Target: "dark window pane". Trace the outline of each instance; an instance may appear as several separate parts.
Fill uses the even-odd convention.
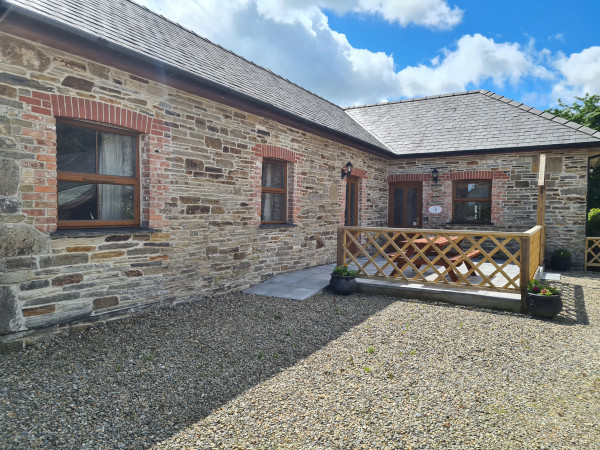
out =
[[[62,171],[88,173],[96,173],[96,131],[92,129],[77,127],[59,123],[56,125],[57,131],[57,170]]]
[[[98,132],[98,161],[99,173],[109,175],[134,177],[135,173],[135,165],[136,161],[135,154],[135,137],[106,132]]]
[[[473,181],[471,182],[456,182],[456,199],[479,198],[490,198],[490,181]]]
[[[394,188],[394,192],[393,196],[394,202],[393,209],[394,207],[393,214],[393,218],[394,222],[393,226],[401,228],[405,227],[404,220],[404,189],[400,188]]]
[[[58,181],[58,212],[59,220],[134,220],[134,187],[122,185],[94,184],[87,184],[79,182],[72,182]]]
[[[281,188],[281,189],[285,188],[285,167],[283,166],[266,163],[263,163],[262,170],[262,187]]]
[[[286,207],[285,202],[285,195],[272,193],[262,193],[261,200],[261,220],[264,222],[285,222]]]
[[[59,220],[98,220],[98,206],[97,185],[78,182],[72,182],[58,181],[57,185],[58,193],[58,216]]]
[[[491,222],[491,202],[456,202],[454,206],[454,221],[460,222],[461,221],[466,221]]]
[[[356,189],[357,185],[354,183],[347,183],[347,192],[349,192],[348,196],[348,200],[347,209],[349,206],[348,226],[356,226],[355,220],[356,212],[356,204],[357,196]]]
[[[416,227],[418,224],[418,214],[419,216],[418,207],[418,188],[407,188],[407,224],[405,224],[409,227]]]

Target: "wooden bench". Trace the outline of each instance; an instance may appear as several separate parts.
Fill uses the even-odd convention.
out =
[[[471,260],[482,255],[480,250],[475,250],[465,255],[458,255],[449,259],[455,266],[457,269],[461,264],[465,264],[468,270],[474,269]],[[454,270],[450,270],[448,273],[452,281],[454,282],[458,281],[458,277]]]

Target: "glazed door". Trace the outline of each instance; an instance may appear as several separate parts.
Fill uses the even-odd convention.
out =
[[[422,223],[421,217],[422,201],[422,188],[420,183],[395,183],[390,185],[389,200],[389,212],[388,223],[389,227],[398,228],[420,228]]]
[[[346,198],[345,221],[345,226],[358,226],[358,177],[347,177]]]
[[[346,198],[345,221],[345,226],[358,226],[358,177],[347,176]],[[355,255],[357,248],[355,244],[352,243],[348,245],[348,249]]]

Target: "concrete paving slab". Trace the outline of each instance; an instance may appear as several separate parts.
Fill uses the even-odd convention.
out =
[[[550,281],[560,281],[561,279],[561,275],[560,273],[556,273],[544,272],[541,277],[543,280]]]
[[[245,293],[298,300],[304,300],[325,290],[329,284],[331,272],[336,264],[325,265],[317,266],[301,270],[277,275],[264,282],[245,290]]]

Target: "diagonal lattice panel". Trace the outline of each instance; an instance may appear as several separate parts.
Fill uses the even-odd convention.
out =
[[[343,240],[343,247],[339,249],[338,255],[358,268],[359,276],[436,285],[454,285],[477,289],[512,291],[522,291],[522,277],[534,276],[542,254],[541,241],[542,227],[537,226],[526,232],[471,232],[467,231],[344,227]],[[528,241],[527,253],[523,252],[523,239]],[[590,252],[596,252],[596,244],[589,244]],[[593,253],[592,259],[597,256]]]
[[[589,267],[600,267],[600,237],[590,237],[586,239],[586,247],[585,262],[586,270],[588,266]]]

